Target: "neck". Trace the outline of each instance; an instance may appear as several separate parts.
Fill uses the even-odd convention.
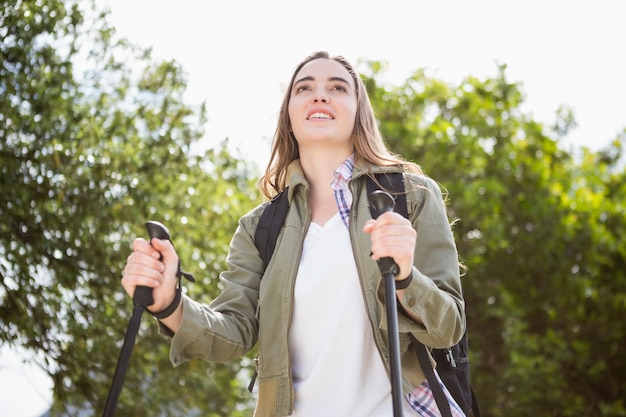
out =
[[[312,149],[300,150],[300,161],[306,178],[310,185],[313,196],[319,196],[328,194],[333,195],[331,184],[334,178],[334,172],[353,152],[351,146],[350,149],[319,149],[321,148]]]

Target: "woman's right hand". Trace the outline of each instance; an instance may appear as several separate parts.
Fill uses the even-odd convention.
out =
[[[129,296],[133,297],[136,287],[141,286],[152,288],[153,304],[148,307],[149,311],[155,312],[160,311],[168,307],[174,299],[178,280],[176,274],[178,270],[179,258],[172,244],[169,240],[152,239],[151,243],[142,238],[136,238],[132,244],[132,251],[124,268],[121,282],[123,287]]]

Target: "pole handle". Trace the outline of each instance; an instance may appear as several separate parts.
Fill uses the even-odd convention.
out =
[[[137,286],[133,295],[133,302],[135,306],[147,307],[153,304],[154,302],[152,294],[152,288],[144,286]],[[149,234],[150,242],[154,238],[165,240],[170,240],[170,235],[168,229],[163,224],[156,221],[149,221],[144,224]]]
[[[376,190],[369,195],[369,200],[373,209],[371,212],[374,219],[378,218],[378,216],[386,212],[394,211],[395,205],[395,201],[390,194],[382,190]],[[385,275],[389,274],[396,276],[400,273],[399,267],[391,257],[385,257],[378,260],[378,264],[381,274]]]

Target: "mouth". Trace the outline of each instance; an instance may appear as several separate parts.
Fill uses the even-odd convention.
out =
[[[328,113],[318,111],[311,113],[307,118],[307,120],[334,120],[334,117]]]

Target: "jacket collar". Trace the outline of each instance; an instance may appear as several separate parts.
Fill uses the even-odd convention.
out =
[[[308,189],[308,183],[306,179],[299,159],[295,159],[288,165],[287,172],[287,176],[286,185],[288,188],[288,200],[291,204],[296,189],[302,186]]]
[[[288,165],[286,178],[286,185],[288,188],[288,199],[291,204],[291,202],[297,189],[302,185],[307,191],[309,186],[305,176],[299,159],[295,159]],[[357,157],[355,161],[355,165],[353,171],[351,181],[355,179],[368,174],[387,173],[404,172],[403,166],[398,165],[380,166],[371,164]]]

